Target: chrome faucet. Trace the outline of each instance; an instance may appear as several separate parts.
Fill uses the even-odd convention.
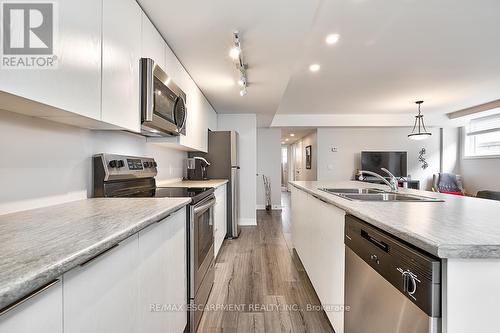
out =
[[[398,192],[398,181],[396,177],[388,170],[385,168],[381,168],[381,170],[388,174],[390,176],[390,180],[388,181],[387,179],[380,175],[374,172],[361,170],[359,172],[360,175],[366,174],[374,176],[381,180],[387,185],[389,186],[392,192]]]

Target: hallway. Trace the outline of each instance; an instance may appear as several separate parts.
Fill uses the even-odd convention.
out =
[[[243,227],[238,240],[226,240],[217,259],[215,282],[208,303],[206,311],[201,321],[198,333],[227,332],[333,332],[324,312],[313,307],[319,305],[319,301],[300,263],[294,254],[291,247],[289,193],[283,192],[282,197],[283,210],[269,213],[263,210],[257,211],[257,227]]]

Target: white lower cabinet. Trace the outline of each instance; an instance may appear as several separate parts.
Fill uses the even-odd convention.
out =
[[[186,305],[187,301],[186,233],[186,209],[184,207],[170,217],[143,230],[139,234],[139,332],[167,332],[182,333],[187,323]]]
[[[3,333],[63,333],[63,304],[62,283],[60,281],[14,308],[10,311],[0,316],[0,332]]]
[[[216,203],[214,210],[214,242],[215,258],[219,252],[226,235],[227,231],[227,195],[226,184],[225,184],[215,189]]]
[[[322,304],[327,307],[325,311],[336,333],[344,332],[344,315],[342,307],[344,303],[345,258],[344,235],[345,215],[344,211],[296,188],[292,188],[292,241],[316,292]]]
[[[138,268],[139,264],[138,247],[138,238],[137,234],[125,240],[117,246],[83,266],[79,266],[64,274],[63,279],[64,307],[64,333],[105,333],[109,332],[132,333],[138,332]]]

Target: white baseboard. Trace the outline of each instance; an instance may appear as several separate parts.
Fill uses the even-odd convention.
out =
[[[256,218],[240,218],[239,221],[239,226],[253,226],[257,225]]]
[[[282,206],[280,205],[273,205],[272,208],[272,210],[282,210]],[[264,210],[266,208],[265,205],[256,205],[256,209],[259,210]]]

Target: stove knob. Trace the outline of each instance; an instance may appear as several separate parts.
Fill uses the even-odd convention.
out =
[[[147,168],[151,167],[151,163],[149,162],[143,162],[143,166],[146,168]]]
[[[109,166],[112,168],[116,168],[117,166],[117,162],[119,161],[115,160],[111,160],[109,163]]]
[[[157,162],[152,162],[152,166],[155,167],[157,167]]]
[[[117,163],[117,168],[125,167],[124,166],[124,161],[122,160],[118,160]]]

